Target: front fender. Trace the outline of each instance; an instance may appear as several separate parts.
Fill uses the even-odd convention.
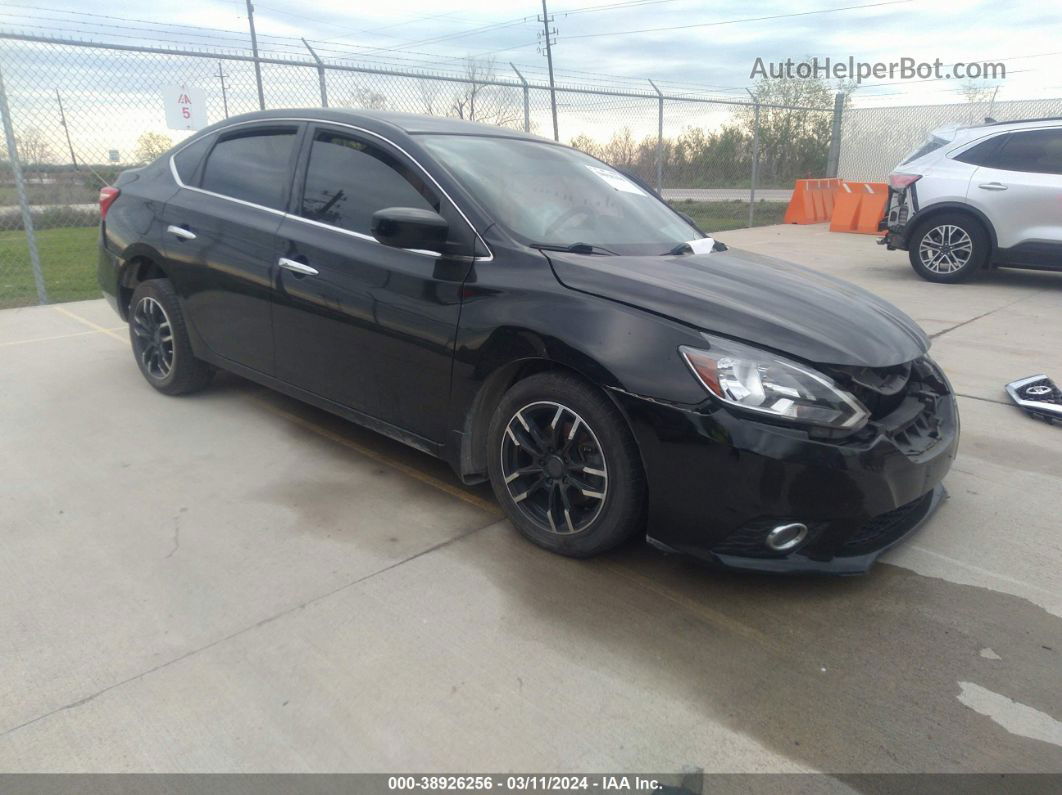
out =
[[[510,262],[480,273],[466,284],[460,324],[455,344],[449,425],[452,435],[448,444],[450,461],[463,475],[479,472],[475,450],[483,438],[494,406],[511,383],[529,369],[557,367],[572,371],[610,394],[618,390],[674,404],[693,406],[703,402],[707,396],[679,356],[679,346],[703,344],[703,339],[696,329],[626,305],[567,289],[557,282],[548,269],[521,269]]]

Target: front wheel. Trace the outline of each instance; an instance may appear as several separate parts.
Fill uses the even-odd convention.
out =
[[[908,244],[909,256],[913,269],[926,280],[941,283],[955,283],[970,279],[985,263],[989,253],[990,241],[983,227],[969,216],[961,213],[945,213],[932,218],[918,228]]]
[[[153,279],[141,283],[135,290],[130,304],[129,321],[130,339],[137,364],[141,372],[150,385],[160,392],[170,395],[186,394],[204,388],[212,377],[213,369],[206,363],[194,357],[177,295],[171,283],[165,279]]]
[[[645,482],[637,447],[621,414],[603,393],[571,375],[551,372],[534,375],[517,383],[503,397],[493,416],[488,437],[488,467],[492,487],[505,513],[517,529],[533,543],[560,554],[575,557],[588,557],[616,546],[640,530],[644,522]]]

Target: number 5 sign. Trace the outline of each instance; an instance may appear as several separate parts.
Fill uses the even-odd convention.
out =
[[[205,94],[202,89],[184,85],[178,86],[169,86],[163,89],[163,95],[167,128],[181,130],[199,130],[207,125]]]

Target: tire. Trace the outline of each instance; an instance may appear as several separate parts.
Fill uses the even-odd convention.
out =
[[[519,381],[504,394],[495,411],[488,432],[488,470],[493,490],[506,515],[521,534],[544,549],[572,557],[589,557],[617,546],[644,528],[645,480],[638,449],[622,415],[602,392],[572,375],[548,371]]]
[[[183,314],[174,288],[168,279],[152,279],[141,283],[133,293],[129,313],[129,332],[135,360],[141,372],[150,385],[163,394],[172,395],[187,394],[204,388],[212,378],[213,368],[193,355]]]
[[[990,247],[989,237],[982,224],[969,215],[956,212],[937,215],[919,225],[908,244],[910,262],[916,273],[926,280],[939,283],[956,283],[969,280],[987,263]]]

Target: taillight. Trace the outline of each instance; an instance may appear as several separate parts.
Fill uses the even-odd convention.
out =
[[[905,189],[921,178],[921,175],[900,173],[894,173],[889,175],[888,180],[889,186],[896,190],[901,190]]]
[[[105,186],[99,190],[99,206],[101,219],[105,219],[107,213],[110,207],[120,194],[120,189],[109,186]]]

